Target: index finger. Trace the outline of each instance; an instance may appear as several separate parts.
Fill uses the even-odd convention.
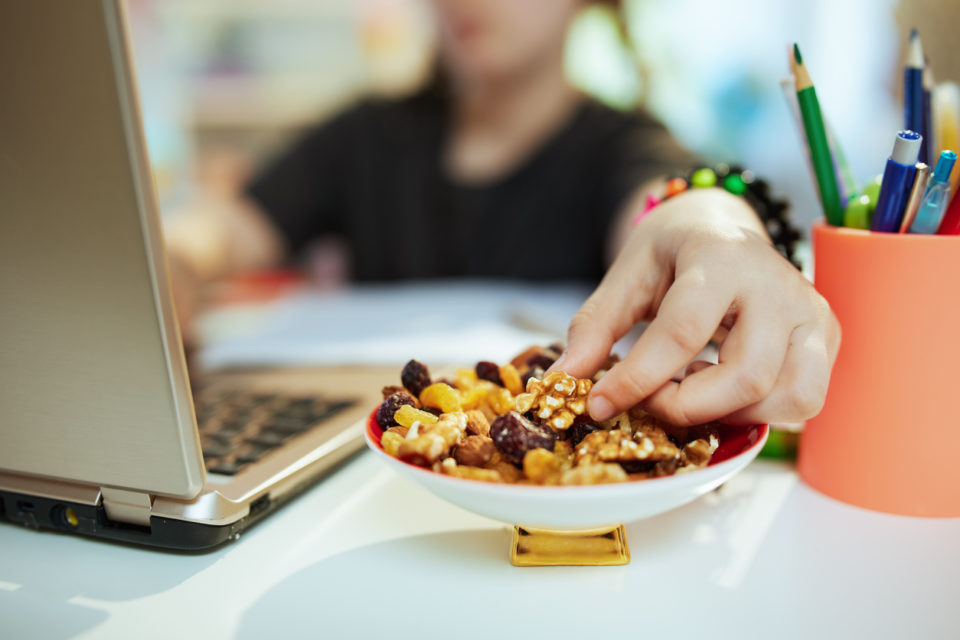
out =
[[[610,269],[601,283],[576,313],[569,326],[567,338],[567,349],[550,370],[562,370],[570,375],[580,378],[592,376],[606,361],[615,342],[632,329],[635,324],[646,315],[650,306],[656,284],[655,270],[651,268],[638,269],[633,260],[618,259]]]
[[[593,388],[588,403],[590,414],[595,420],[605,420],[636,405],[657,390],[705,347],[731,307],[735,296],[733,290],[722,282],[709,283],[697,273],[689,273],[677,279],[667,292],[654,319],[624,360],[614,366]]]

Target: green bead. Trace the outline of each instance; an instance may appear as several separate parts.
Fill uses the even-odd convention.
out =
[[[765,458],[792,460],[796,458],[800,434],[795,432],[778,430],[771,428],[768,439],[759,455]]]
[[[724,178],[723,183],[724,189],[732,194],[740,196],[746,193],[747,189],[747,186],[740,174],[730,174]]]
[[[703,168],[694,172],[691,177],[691,183],[694,188],[707,188],[715,186],[717,182],[717,177],[715,172],[709,168]]]
[[[864,195],[857,198],[851,199],[846,208],[844,215],[844,226],[849,228],[862,229],[870,229],[873,210],[875,205],[868,195]]]

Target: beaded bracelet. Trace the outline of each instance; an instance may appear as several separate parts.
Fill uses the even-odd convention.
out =
[[[666,183],[662,197],[648,196],[644,209],[633,219],[633,224],[637,224],[654,208],[664,201],[689,189],[719,187],[734,195],[744,197],[760,218],[776,249],[795,266],[800,267],[795,255],[798,242],[802,237],[800,230],[789,220],[789,207],[786,200],[771,198],[769,185],[766,181],[756,178],[753,172],[734,166],[721,164],[711,167],[698,166],[684,174],[671,177]]]

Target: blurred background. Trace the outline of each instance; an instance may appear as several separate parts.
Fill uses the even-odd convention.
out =
[[[568,38],[566,67],[572,82],[604,102],[623,109],[643,107],[667,124],[680,141],[709,160],[739,162],[766,179],[793,204],[794,219],[806,227],[820,214],[815,191],[806,171],[800,139],[779,82],[787,73],[787,44],[798,41],[817,88],[825,116],[841,142],[861,182],[880,172],[902,118],[902,52],[910,27],[918,27],[936,79],[960,79],[960,59],[953,45],[960,20],[960,0],[846,0],[841,3],[824,0],[731,0],[723,3],[698,0],[631,0],[624,9],[629,41],[625,44],[608,9],[595,6],[582,12]],[[326,118],[365,94],[400,95],[415,89],[427,75],[434,51],[435,29],[423,0],[131,0],[129,6],[148,142],[163,210],[173,211],[205,189],[235,189],[300,130]]]

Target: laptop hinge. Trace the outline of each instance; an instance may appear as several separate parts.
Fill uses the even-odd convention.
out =
[[[107,515],[111,520],[145,526],[149,527],[153,499],[151,495],[133,491],[102,487],[101,492],[103,505]]]

